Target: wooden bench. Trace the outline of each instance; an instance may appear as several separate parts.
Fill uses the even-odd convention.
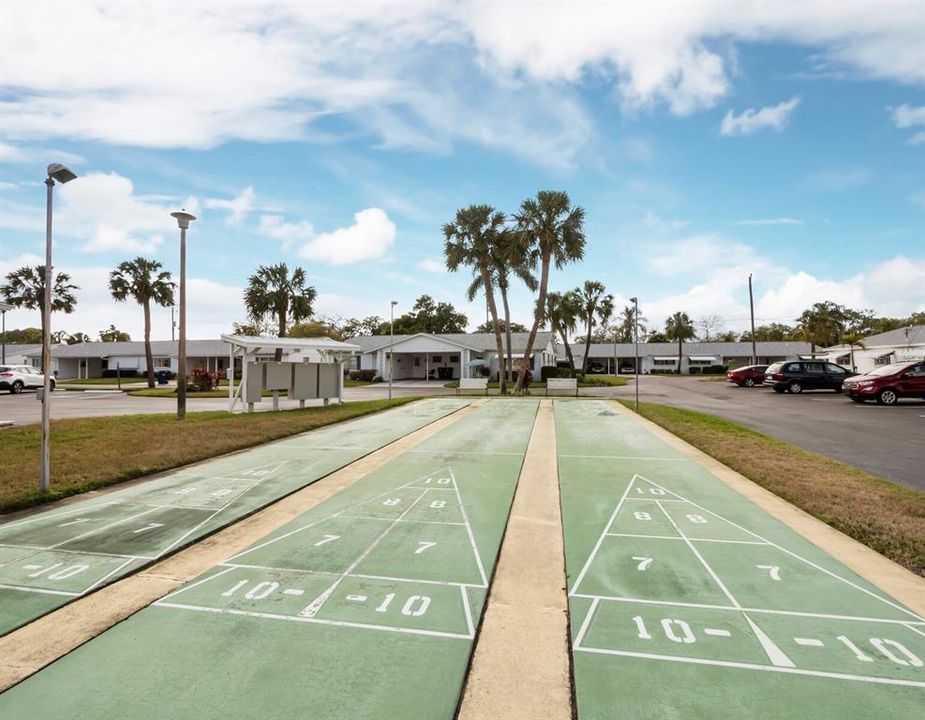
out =
[[[578,397],[578,384],[576,378],[548,378],[546,386],[546,395],[548,396],[550,390],[559,391],[574,391],[575,396]]]
[[[458,396],[462,390],[484,390],[486,395],[488,395],[488,378],[461,378],[456,390]]]

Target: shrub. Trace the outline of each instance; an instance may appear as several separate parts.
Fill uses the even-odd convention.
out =
[[[192,377],[187,379],[187,392],[204,391],[209,391],[218,388],[223,375],[218,372],[213,372],[201,367],[195,367],[192,372]]]
[[[376,369],[364,369],[362,370],[353,370],[349,371],[348,376],[350,380],[358,381],[373,382],[378,372]]]
[[[702,368],[702,374],[707,375],[721,375],[725,374],[726,370],[723,365],[713,365]]]
[[[573,376],[570,369],[567,365],[565,367],[555,366],[542,366],[540,380],[544,382],[551,378],[569,378]]]
[[[124,378],[133,378],[142,376],[137,369],[107,369],[102,371],[102,377],[107,378],[115,378],[119,377]]]
[[[687,372],[691,375],[697,375],[701,374],[702,367],[698,366],[690,366]]]

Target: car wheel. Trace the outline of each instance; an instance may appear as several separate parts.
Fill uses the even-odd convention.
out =
[[[754,387],[755,383],[754,379],[752,378],[746,378],[743,383],[745,387],[750,387],[748,388]]]
[[[56,387],[56,383],[54,379],[50,380],[50,391],[53,392],[54,392]]]
[[[787,391],[792,394],[797,394],[802,393],[803,389],[800,383],[796,382],[792,382],[787,386]]]
[[[887,388],[880,391],[877,396],[877,402],[882,405],[894,405],[898,399],[898,395],[896,391],[889,388]]]
[[[783,393],[785,389],[777,386],[773,386],[773,389],[775,393]]]
[[[12,385],[10,389],[10,394],[19,394],[23,392],[24,386],[23,382],[16,380]]]

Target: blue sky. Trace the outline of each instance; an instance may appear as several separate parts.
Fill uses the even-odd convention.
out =
[[[177,229],[167,213],[183,204],[199,216],[190,233],[190,336],[213,337],[244,317],[240,291],[257,264],[283,261],[304,267],[319,293],[318,313],[346,317],[388,313],[390,298],[404,311],[424,292],[466,308],[473,326],[484,319],[484,304],[464,302],[468,276],[443,271],[441,227],[461,205],[486,202],[510,213],[537,189],[564,189],[588,212],[586,261],[554,274],[550,289],[568,289],[587,279],[601,280],[620,302],[635,294],[652,325],[679,309],[696,318],[717,314],[731,330],[747,324],[747,275],[754,273],[758,322],[790,321],[812,302],[830,300],[894,316],[925,309],[925,7],[922,3],[592,4],[373,4],[30,4],[4,3],[0,36],[0,273],[42,260],[44,241],[44,167],[51,161],[67,162],[81,177],[56,191],[55,266],[72,274],[80,288],[77,313],[54,316],[54,328],[95,334],[111,323],[141,337],[141,311],[107,298],[106,275],[118,262],[142,254],[177,269]],[[7,315],[8,327],[39,325],[38,314],[15,310]],[[529,293],[515,293],[514,317],[526,323],[532,311]],[[154,337],[170,337],[169,310],[155,314]],[[43,38],[67,37],[59,52]]]

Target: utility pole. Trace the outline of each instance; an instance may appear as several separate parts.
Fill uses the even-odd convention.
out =
[[[750,272],[748,277],[749,291],[750,313],[752,351],[751,364],[753,365],[757,364],[757,357],[755,331],[754,305],[753,300],[752,275]]]

